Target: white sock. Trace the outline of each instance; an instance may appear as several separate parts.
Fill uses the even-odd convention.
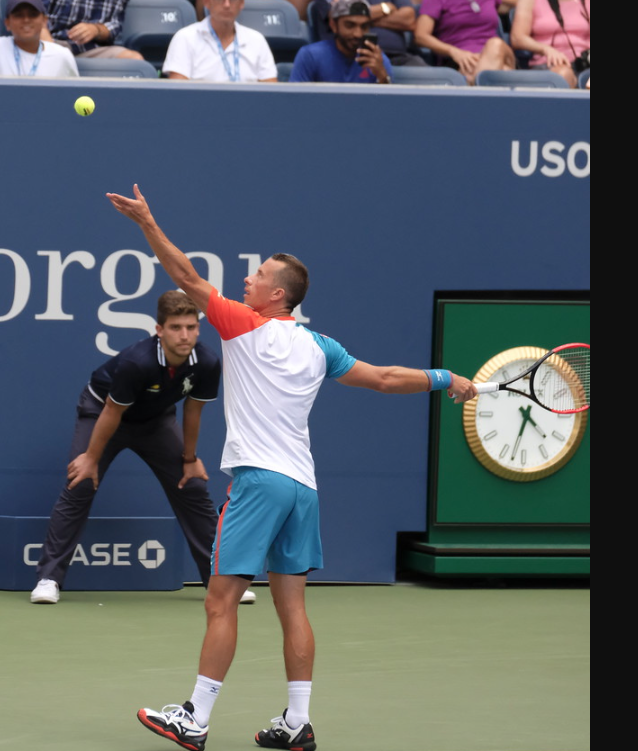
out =
[[[303,725],[309,723],[309,709],[312,687],[312,682],[289,682],[288,686],[289,694],[289,704],[286,716],[286,721],[291,730]]]
[[[201,675],[198,675],[196,685],[191,700],[190,700],[194,707],[194,719],[202,728],[208,725],[210,716],[223,684]]]

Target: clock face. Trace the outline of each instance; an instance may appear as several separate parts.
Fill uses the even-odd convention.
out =
[[[516,481],[539,480],[552,474],[564,466],[575,453],[583,437],[587,423],[587,413],[560,415],[544,409],[526,397],[506,391],[482,394],[476,399],[465,404],[463,417],[466,436],[472,453],[490,471],[503,478]],[[475,382],[510,380],[525,371],[548,351],[534,347],[519,347],[499,354],[486,363],[474,378]],[[530,380],[526,378],[511,385],[524,393],[530,392]],[[535,383],[543,382],[542,367]]]

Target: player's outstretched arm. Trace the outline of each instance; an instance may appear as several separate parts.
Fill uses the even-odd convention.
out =
[[[146,201],[137,184],[133,187],[135,198],[128,198],[117,194],[107,193],[107,197],[118,211],[138,224],[142,230],[152,250],[168,274],[178,287],[188,294],[203,311],[207,310],[213,288],[211,284],[198,275],[194,267],[186,255],[173,244],[165,235],[154,218]]]
[[[344,385],[370,389],[383,393],[392,394],[412,394],[426,392],[433,390],[446,390],[455,397],[455,403],[465,402],[477,396],[476,388],[472,382],[449,371],[412,369],[398,366],[374,366],[358,360],[350,371],[337,380]]]

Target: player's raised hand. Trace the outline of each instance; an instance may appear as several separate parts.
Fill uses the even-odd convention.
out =
[[[112,193],[106,193],[107,197],[118,211],[140,225],[152,220],[152,216],[148,205],[137,184],[133,186],[135,198],[130,198]]]

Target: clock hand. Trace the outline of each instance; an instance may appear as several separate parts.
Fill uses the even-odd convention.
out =
[[[527,408],[519,407],[519,410],[523,416],[523,421],[514,445],[511,457],[511,460],[514,461],[517,452],[526,426],[530,420],[531,404]]]
[[[534,420],[530,415],[528,419],[528,420],[535,429],[543,438],[547,437],[545,432],[542,429]]]

